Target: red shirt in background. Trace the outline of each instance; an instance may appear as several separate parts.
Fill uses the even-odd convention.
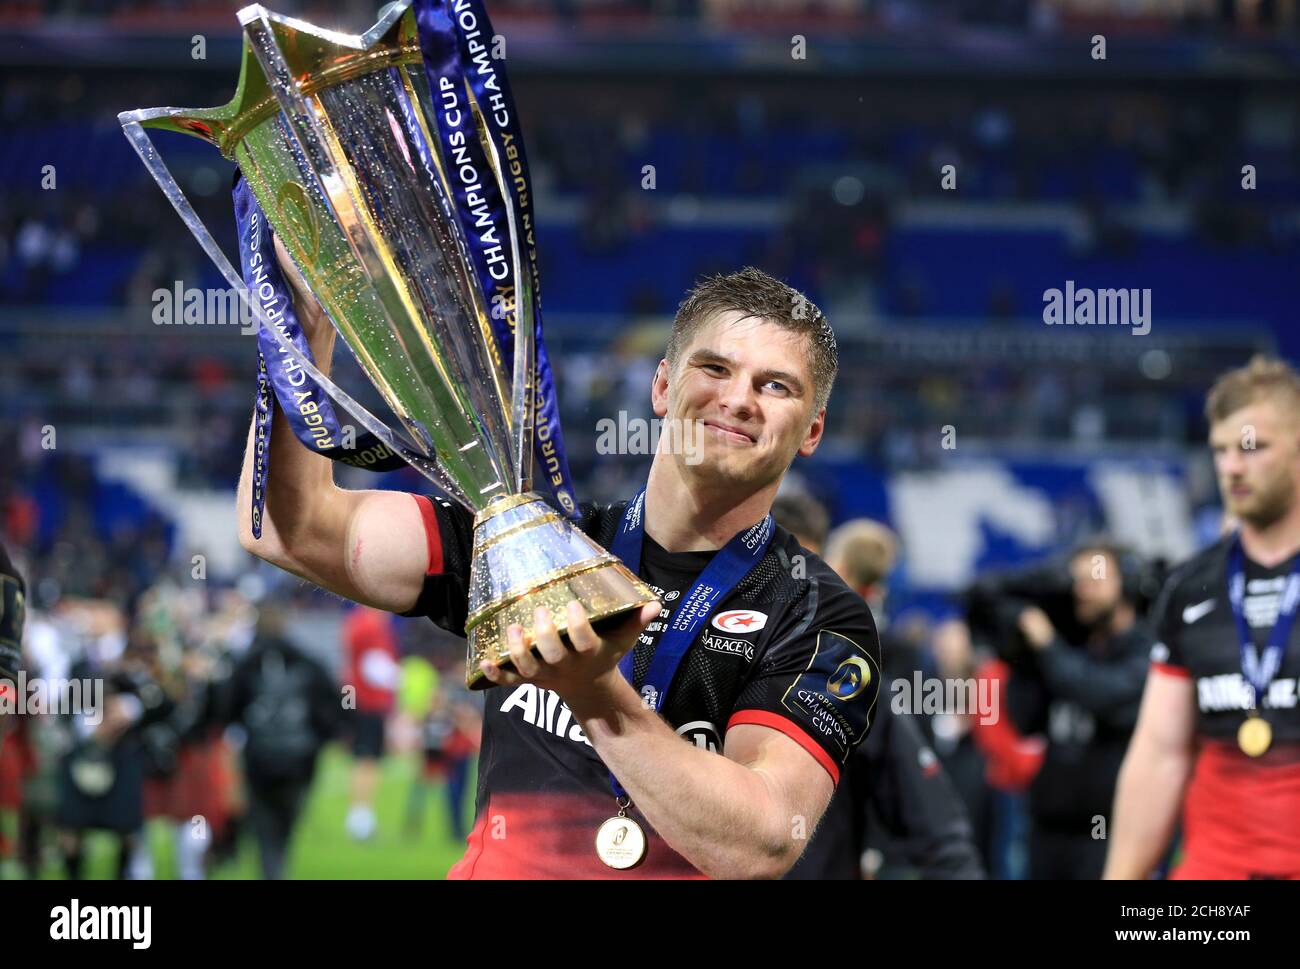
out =
[[[393,709],[397,682],[398,651],[396,634],[389,614],[369,607],[358,606],[349,613],[343,624],[344,664],[344,684],[355,687],[357,710],[387,715]]]

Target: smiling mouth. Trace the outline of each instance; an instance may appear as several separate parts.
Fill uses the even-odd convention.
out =
[[[755,443],[755,439],[746,433],[732,428],[728,426],[706,421],[705,426],[711,429],[725,438],[739,442],[750,443]]]

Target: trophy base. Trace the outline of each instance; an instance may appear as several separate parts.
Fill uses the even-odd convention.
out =
[[[469,689],[486,689],[493,685],[479,666],[484,661],[513,672],[507,644],[507,628],[516,624],[523,628],[526,643],[534,637],[534,610],[546,607],[563,642],[568,643],[566,610],[569,602],[580,602],[597,633],[610,632],[647,603],[658,601],[654,591],[618,560],[571,523],[561,518],[534,493],[497,499],[476,518],[471,577],[470,615],[466,623],[468,646],[466,682]]]
[[[516,607],[503,611],[497,619],[470,632],[466,684],[472,690],[488,689],[494,685],[486,677],[479,664],[485,659],[504,671],[514,672],[515,668],[508,652],[506,629],[515,622],[523,627],[526,643],[533,639],[533,610],[541,605],[549,609],[562,642],[570,648],[565,610],[569,601],[581,602],[596,633],[602,635],[617,628],[639,610],[642,605],[655,599],[654,593],[650,592],[648,597],[639,597],[630,589],[623,593],[622,602],[602,610],[595,608],[594,603],[602,600],[611,601],[615,598],[614,589],[593,590],[594,594],[584,595],[584,590],[573,588],[574,582],[568,586],[539,590],[521,599]],[[532,653],[540,659],[539,651],[533,646]]]

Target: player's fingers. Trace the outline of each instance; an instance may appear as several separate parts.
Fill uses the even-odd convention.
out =
[[[639,611],[632,613],[613,631],[605,635],[605,641],[612,644],[614,649],[620,656],[635,645],[638,636],[650,622],[661,614],[661,606],[657,600],[642,607]]]
[[[588,653],[597,649],[601,643],[600,637],[596,634],[588,619],[585,610],[580,603],[575,600],[569,603],[566,610],[566,616],[568,624],[568,636],[576,651],[580,653]]]
[[[521,682],[523,678],[483,660],[480,666],[487,679],[495,685],[516,685]]]
[[[658,617],[662,610],[662,606],[659,600],[655,600],[643,606],[638,617],[639,621],[638,630],[643,629],[651,622]]]
[[[645,605],[637,613],[631,613],[617,631],[614,638],[624,639],[629,637],[633,638],[651,622],[660,615],[662,609],[660,601],[656,600]]]
[[[512,624],[507,631],[507,641],[508,651],[516,670],[522,677],[529,678],[535,676],[539,669],[539,664],[533,656],[529,647],[524,640],[522,627],[517,624]]]
[[[564,658],[566,649],[558,634],[549,610],[543,607],[538,607],[534,613],[534,632],[535,644],[545,663],[554,664],[561,662]]]

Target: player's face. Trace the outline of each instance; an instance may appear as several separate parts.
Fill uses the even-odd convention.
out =
[[[1226,510],[1231,516],[1257,527],[1266,526],[1287,514],[1293,506],[1300,491],[1300,424],[1286,407],[1269,398],[1263,398],[1211,426],[1210,439],[1220,491]]]
[[[679,428],[684,446],[673,447],[673,458],[688,474],[761,487],[779,479],[797,455],[810,456],[821,439],[825,410],[814,413],[815,395],[807,337],[769,322],[742,317],[740,311],[726,311],[700,327],[672,370],[661,360],[651,397],[656,415],[667,418],[665,430]]]
[[[1122,578],[1119,565],[1106,553],[1087,551],[1075,557],[1071,563],[1076,618],[1085,626],[1093,626],[1110,616],[1120,602],[1122,591]]]

